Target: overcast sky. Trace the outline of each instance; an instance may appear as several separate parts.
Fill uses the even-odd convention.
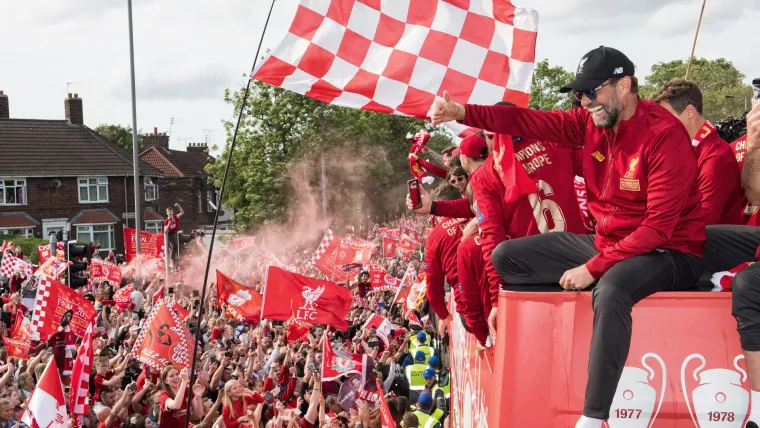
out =
[[[138,127],[147,132],[155,126],[162,132],[169,132],[173,117],[171,148],[182,148],[189,142],[204,141],[204,129],[210,129],[211,144],[223,145],[224,137],[221,121],[231,116],[231,108],[223,102],[224,89],[243,86],[261,35],[270,0],[134,0],[134,17]],[[92,127],[105,123],[131,124],[131,114],[126,0],[1,0],[0,5],[0,87],[10,98],[11,117],[63,119],[67,82],[82,82],[70,85],[69,92],[78,92],[83,99],[85,124]],[[655,62],[688,58],[702,0],[519,0],[518,5],[535,8],[540,13],[537,57],[573,70],[584,53],[602,44],[618,48],[627,54],[636,65],[639,76],[645,76]],[[724,57],[733,62],[749,79],[760,76],[760,52],[757,48],[760,20],[760,0],[708,0],[696,54],[709,58]],[[287,30],[299,0],[276,0],[275,10],[261,49],[275,48]]]

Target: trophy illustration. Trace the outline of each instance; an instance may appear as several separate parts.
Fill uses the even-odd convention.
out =
[[[741,428],[748,413],[749,405],[749,392],[742,384],[747,381],[747,372],[738,366],[738,361],[744,358],[743,355],[737,355],[732,363],[736,370],[718,368],[718,369],[703,370],[706,364],[704,356],[697,354],[692,354],[685,359],[681,368],[681,379],[682,389],[688,410],[696,428]],[[697,358],[702,363],[693,371],[693,379],[700,384],[689,393],[686,381],[686,370],[688,363]]]
[[[607,424],[608,428],[650,428],[655,421],[663,401],[666,387],[666,369],[664,361],[658,354],[648,353],[642,356],[641,364],[645,369],[625,366],[615,393]],[[661,380],[659,387],[659,400],[656,389],[651,385],[655,377],[655,371],[646,363],[649,358],[657,360],[661,369]]]

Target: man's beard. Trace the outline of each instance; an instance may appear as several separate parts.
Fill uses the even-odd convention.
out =
[[[597,127],[608,129],[612,128],[617,125],[623,106],[614,95],[611,98],[608,105],[598,104],[603,107],[604,114],[601,116],[596,116],[592,114],[592,119]]]

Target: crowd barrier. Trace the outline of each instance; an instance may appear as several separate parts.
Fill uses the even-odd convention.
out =
[[[465,333],[460,321],[456,319],[451,328],[452,427],[536,427],[573,428],[582,411],[593,317],[590,292],[536,293],[501,291],[497,339],[493,351],[480,358],[475,354],[475,338]],[[750,403],[749,382],[732,315],[730,293],[683,292],[655,294],[636,305],[633,311],[633,334],[629,356],[615,395],[607,428],[739,428],[744,426]]]

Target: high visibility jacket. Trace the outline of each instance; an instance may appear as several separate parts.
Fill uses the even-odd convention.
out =
[[[443,412],[439,410],[434,411],[432,415],[430,415],[424,412],[419,410],[415,410],[414,413],[417,416],[419,424],[419,428],[432,428],[441,421],[438,420],[443,416]]]
[[[444,393],[445,398],[450,398],[450,375],[447,370],[442,370],[437,372],[438,385]]]
[[[421,391],[425,389],[426,384],[425,380],[423,376],[424,371],[428,368],[426,364],[415,363],[406,367],[406,378],[409,384],[410,390]]]
[[[422,351],[425,355],[425,363],[428,363],[427,362],[431,356],[435,355],[435,349],[429,346],[419,346],[410,351],[410,355],[411,354],[413,358],[417,351]]]
[[[415,348],[421,345],[416,336],[417,335],[415,335],[410,338],[410,349]],[[427,333],[425,333],[425,334],[427,338],[424,344],[425,345],[427,345],[431,343],[431,336]]]

